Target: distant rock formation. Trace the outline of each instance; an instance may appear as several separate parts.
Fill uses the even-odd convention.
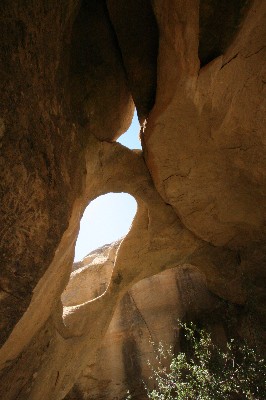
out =
[[[61,296],[62,302],[64,306],[74,306],[96,298],[103,294],[106,290],[110,282],[113,270],[116,252],[122,240],[109,244],[105,245],[93,251],[84,257],[82,261],[73,264],[73,269],[67,286]]]

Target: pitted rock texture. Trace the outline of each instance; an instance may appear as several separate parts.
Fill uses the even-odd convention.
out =
[[[203,275],[207,290],[230,310],[236,322],[230,332],[257,344],[265,343],[265,267],[266,263],[265,192],[265,35],[266,3],[262,0],[241,1],[191,0],[114,1],[108,0],[37,1],[1,0],[0,5],[0,31],[2,40],[0,48],[0,252],[0,397],[4,400],[61,400],[67,395],[88,364],[95,361],[118,304],[134,285],[163,271],[179,266],[192,265]],[[61,299],[70,277],[81,216],[89,202],[107,192],[127,192],[137,199],[138,210],[130,231],[120,244],[107,288],[96,290],[88,300],[85,288],[63,308]],[[142,126],[141,137],[144,151],[132,151],[113,141],[128,128],[133,114],[134,100]],[[128,343],[133,361],[137,345],[132,337]],[[77,270],[74,274],[78,280],[85,273]],[[226,314],[223,307],[216,314]]]
[[[1,328],[0,343],[3,344],[20,318],[26,311],[37,283],[51,264],[63,234],[67,229],[74,203],[80,194],[85,165],[84,151],[92,134],[102,138],[102,126],[108,140],[112,140],[127,129],[133,114],[133,103],[126,83],[124,70],[119,52],[103,1],[90,1],[83,13],[87,13],[87,8],[92,7],[94,12],[90,14],[90,27],[97,22],[97,29],[101,30],[96,39],[86,24],[79,23],[81,9],[79,0],[73,0],[64,5],[59,1],[44,3],[40,1],[24,4],[16,0],[11,2],[2,1],[0,6],[1,36],[2,40],[0,76],[1,106],[0,114],[1,122],[0,187],[1,267],[0,288],[1,292],[0,323]],[[69,249],[69,267],[71,269],[73,249]],[[76,37],[82,35],[83,43]],[[103,99],[103,93],[109,94]],[[86,47],[82,46],[86,40]]]
[[[11,3],[3,0],[0,6],[1,33],[0,80],[1,102],[0,116],[2,123],[0,158],[0,196],[1,212],[0,217],[1,273],[0,284],[1,302],[0,313],[1,345],[5,342],[14,327],[26,310],[30,302],[34,288],[51,262],[55,251],[66,228],[76,192],[80,190],[80,179],[76,179],[76,169],[74,161],[82,162],[82,154],[78,142],[74,140],[76,130],[63,113],[63,108],[60,96],[60,89],[57,84],[57,72],[60,68],[60,57],[67,40],[69,40],[70,32],[66,32],[66,27],[72,20],[78,2],[71,0],[65,8],[58,2],[44,6],[39,1],[30,9],[17,1]],[[55,35],[51,42],[51,30]]]

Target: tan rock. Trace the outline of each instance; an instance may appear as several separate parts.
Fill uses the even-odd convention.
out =
[[[0,398],[4,400],[62,400],[77,381],[86,390],[87,380],[78,381],[83,371],[97,361],[99,347],[110,357],[110,342],[101,347],[115,312],[120,313],[116,321],[123,321],[122,314],[136,316],[132,296],[154,332],[162,332],[170,342],[172,332],[157,328],[149,310],[162,308],[167,318],[160,323],[168,325],[172,309],[182,297],[186,304],[182,310],[190,310],[197,321],[199,311],[189,304],[191,296],[185,295],[187,278],[179,275],[181,291],[168,297],[145,299],[145,289],[136,290],[136,284],[145,285],[144,281],[161,272],[178,266],[191,265],[200,272],[189,269],[188,274],[196,286],[195,291],[203,301],[199,308],[206,309],[208,289],[224,306],[216,312],[219,319],[230,308],[236,321],[232,330],[241,336],[262,344],[265,334],[265,202],[264,101],[265,1],[254,0],[239,32],[235,35],[243,4],[233,14],[236,24],[228,22],[229,36],[221,43],[221,30],[209,47],[203,43],[209,32],[202,18],[202,5],[216,7],[212,1],[155,0],[151,2],[159,29],[159,49],[157,65],[153,65],[155,43],[153,34],[136,46],[131,34],[127,57],[126,22],[115,19],[114,10],[136,4],[108,1],[108,11],[104,1],[80,2],[73,0],[66,3],[56,0],[52,2],[30,2],[22,6],[18,1],[0,1],[1,56],[0,79],[1,99],[0,198],[0,263],[0,344]],[[70,277],[80,219],[89,202],[107,192],[127,192],[137,200],[138,210],[129,233],[120,244],[111,274],[111,254],[99,258],[91,270],[98,285],[89,291],[83,283],[88,273],[87,268],[73,271],[71,289],[82,282],[82,291],[64,295],[65,308],[60,299]],[[127,82],[142,116],[146,116],[152,107],[156,69],[157,73],[156,102],[143,129],[144,157],[141,151],[132,151],[112,141],[126,129],[132,117],[133,105]],[[135,366],[137,343],[134,328],[125,347]],[[121,361],[115,379],[132,376],[132,366]],[[209,56],[216,45],[224,53],[202,68],[203,58]],[[158,279],[172,291],[173,284],[170,272]],[[108,341],[122,330],[114,321]],[[146,335],[139,347],[148,350],[147,333],[142,319],[142,328]],[[100,287],[96,277],[100,269],[107,288]],[[150,292],[160,289],[155,276]],[[131,293],[131,300],[121,300],[127,293]],[[109,382],[101,385],[115,392]],[[141,32],[148,34],[149,26],[143,26]],[[154,20],[147,1],[148,15]],[[148,56],[140,60],[148,47]],[[133,23],[127,31],[134,33]],[[143,84],[147,72],[149,83]],[[101,357],[97,373],[101,373]],[[124,346],[117,341],[117,350]]]
[[[134,152],[118,144],[103,143],[92,137],[86,157],[90,166],[87,173],[82,199],[76,204],[71,222],[64,236],[53,261],[37,288],[30,306],[13,331],[11,335],[1,350],[1,365],[3,369],[2,380],[5,384],[3,391],[7,400],[17,396],[24,381],[20,397],[35,400],[46,398],[52,399],[62,399],[69,391],[89,359],[95,360],[96,352],[107,330],[118,302],[129,288],[138,281],[174,266],[188,262],[193,263],[193,259],[206,273],[208,286],[219,295],[238,301],[243,301],[237,290],[233,291],[228,283],[232,280],[235,288],[241,288],[241,284],[234,281],[235,274],[234,266],[237,260],[234,254],[225,250],[223,255],[197,238],[182,226],[172,208],[165,204],[154,188],[149,174],[140,151]],[[127,192],[134,196],[138,203],[138,210],[131,229],[119,247],[110,284],[104,294],[92,300],[88,300],[77,305],[62,308],[59,304],[53,314],[52,327],[50,319],[38,334],[39,329],[49,316],[50,310],[58,298],[56,294],[63,292],[69,272],[64,261],[73,253],[75,240],[77,233],[77,215],[85,208],[89,201],[108,191]],[[38,361],[45,355],[45,359],[41,365],[32,361],[31,366],[37,367],[37,371],[30,368],[25,371],[21,364],[26,359],[33,359],[38,341],[50,343],[48,347],[42,345],[38,352]],[[227,262],[230,269],[229,277],[220,267],[218,260],[222,260],[225,268]],[[22,352],[21,362],[16,362],[15,358]],[[43,339],[30,341],[34,334]],[[12,385],[13,379],[19,380],[21,385]],[[11,365],[14,358],[13,367],[7,369],[7,365]],[[37,376],[33,379],[33,373],[38,372]],[[12,379],[8,376],[12,373]]]
[[[156,104],[151,114],[144,134],[145,158],[157,189],[167,203],[172,205],[184,224],[199,237],[217,246],[226,245],[239,248],[253,241],[265,241],[265,216],[266,160],[264,148],[265,144],[265,97],[262,83],[265,79],[265,1],[255,1],[246,18],[242,28],[226,53],[200,70],[198,59],[198,14],[197,1],[174,2],[179,4],[169,14],[170,4],[157,0],[155,4],[155,11],[160,29],[160,43],[158,65],[158,84]]]
[[[86,399],[124,399],[128,390],[139,399],[144,398],[145,390],[142,382],[149,384],[149,377],[151,372],[148,362],[155,363],[156,349],[160,342],[164,343],[165,347],[172,345],[176,350],[179,346],[179,334],[178,321],[193,315],[201,316],[211,314],[219,302],[208,291],[203,277],[196,268],[190,265],[174,268],[138,282],[123,296],[117,307],[102,343],[97,352],[95,363],[88,359],[87,364],[71,392],[65,399],[76,399],[80,397]],[[81,268],[80,276],[84,270],[87,275],[83,274],[82,284],[87,286],[88,300],[95,289],[110,279],[110,259],[103,261],[101,249],[94,252],[95,258]],[[68,305],[69,299],[79,296],[81,280],[76,275],[77,270],[72,274],[62,299],[64,304]],[[95,274],[95,259],[102,259],[101,265],[96,260],[98,275]],[[213,325],[213,320],[209,319],[209,326]],[[106,252],[106,246],[102,249]]]
[[[78,263],[79,267],[72,272],[68,284],[61,296],[63,305],[68,307],[78,305],[84,303],[89,300],[92,300],[100,296],[105,292],[109,285],[114,265],[116,253],[121,240],[110,245],[106,245],[92,252],[85,257],[84,257],[82,261]]]

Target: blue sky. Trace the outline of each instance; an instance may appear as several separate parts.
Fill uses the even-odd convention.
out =
[[[124,133],[117,141],[127,147],[133,149],[141,149],[141,143],[139,139],[139,135],[140,127],[136,112],[135,111],[131,126],[130,127],[127,132]]]
[[[135,214],[137,206],[134,198],[128,194],[124,193],[109,193],[109,194],[101,196],[96,199],[87,206],[80,223],[80,230],[76,244],[75,255],[75,261],[79,261],[91,251],[103,245],[114,241],[127,234]],[[135,112],[132,123],[128,131],[119,138],[118,142],[132,149],[141,149],[141,145],[138,137],[140,126]]]

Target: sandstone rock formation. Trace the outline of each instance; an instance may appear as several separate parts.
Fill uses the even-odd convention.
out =
[[[162,13],[160,7],[156,8],[160,30],[160,46],[158,63],[160,67],[157,90],[161,95],[149,116],[149,122],[144,137],[146,152],[145,158],[157,189],[166,202],[172,205],[185,225],[199,237],[217,246],[227,245],[231,248],[239,249],[248,243],[265,241],[265,210],[266,166],[264,129],[265,125],[265,96],[263,85],[265,74],[265,30],[263,4],[255,10],[251,9],[242,28],[227,51],[201,70],[198,58],[198,33],[197,2],[184,2],[188,17],[185,22],[185,30],[181,24],[178,13],[169,15],[166,9]],[[175,36],[183,29],[179,45],[175,47]],[[173,70],[169,60],[176,60],[177,68]],[[159,139],[163,136],[168,145],[163,147]],[[254,98],[251,111],[250,100],[251,92]],[[178,117],[178,124],[173,117],[173,113]],[[165,24],[166,14],[170,20]],[[189,47],[185,48],[188,41]]]
[[[86,256],[82,261],[73,264],[72,272],[67,286],[63,292],[61,297],[63,305],[67,307],[84,303],[89,300],[92,300],[102,295],[107,289],[111,279],[116,255],[118,247],[122,241],[118,241],[108,245],[107,245],[95,250]]]
[[[219,310],[221,319],[228,309],[235,323],[231,333],[261,344],[265,338],[265,249],[266,245],[265,212],[266,171],[265,142],[265,71],[266,1],[167,0],[133,1],[99,0],[41,1],[1,0],[0,5],[1,38],[0,55],[0,261],[0,397],[5,400],[58,400],[66,397],[88,363],[94,363],[118,304],[132,286],[165,270],[192,264],[204,277],[208,291],[225,305]],[[86,300],[82,291],[74,304],[62,305],[61,296],[69,280],[81,215],[90,201],[107,192],[127,192],[136,198],[138,209],[130,231],[119,246],[109,284],[105,292],[92,300]],[[132,117],[135,102],[142,125],[142,151],[132,151],[113,141],[127,129]]]
[[[207,290],[204,277],[196,268],[190,265],[186,265],[171,269],[136,283],[120,300],[101,345],[97,352],[95,363],[88,359],[87,364],[71,392],[65,399],[125,399],[129,389],[133,397],[140,399],[145,397],[143,381],[149,384],[150,369],[148,362],[155,363],[156,348],[161,341],[167,346],[179,346],[179,336],[178,319],[197,317],[214,330],[219,329],[223,331],[222,321],[209,316],[218,310],[221,306],[217,298]],[[109,246],[105,246],[93,252],[79,263],[79,268],[72,272],[70,280],[62,296],[62,301],[65,306],[75,305],[93,299],[105,291],[111,278],[116,252],[120,241]]]

